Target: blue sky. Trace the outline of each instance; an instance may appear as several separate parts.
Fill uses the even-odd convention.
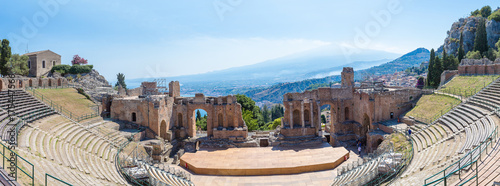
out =
[[[357,51],[365,49],[386,51],[401,54],[411,51],[419,47],[436,48],[443,43],[447,31],[453,22],[467,15],[473,10],[489,4],[495,10],[500,4],[499,0],[481,1],[459,0],[449,1],[384,0],[380,1],[366,0],[361,1],[317,0],[188,0],[177,1],[169,0],[148,1],[114,0],[101,1],[95,0],[26,0],[24,1],[3,1],[0,13],[0,38],[10,38],[13,53],[25,53],[27,47],[30,52],[49,49],[62,55],[63,64],[69,64],[73,55],[78,54],[86,59],[110,81],[114,81],[118,72],[125,73],[127,78],[174,76],[200,73],[257,63],[267,60],[299,53],[330,45],[338,46],[334,53],[355,55]]]

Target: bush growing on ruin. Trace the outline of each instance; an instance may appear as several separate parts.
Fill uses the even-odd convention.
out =
[[[93,65],[73,65],[75,66],[71,66],[70,70],[69,68],[69,73],[72,74],[76,74],[87,73],[91,72],[92,68],[93,70]]]
[[[64,75],[68,74],[71,67],[72,66],[68,65],[62,64],[64,65],[56,65],[52,67],[51,71],[52,73],[57,72],[64,76]]]
[[[466,56],[467,59],[481,59],[482,57],[479,51],[469,51]]]

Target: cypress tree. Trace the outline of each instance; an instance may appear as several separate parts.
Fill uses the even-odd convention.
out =
[[[439,86],[440,82],[440,77],[443,71],[443,65],[442,60],[438,57],[440,56],[436,56],[434,62],[434,64],[433,69],[434,67],[433,73],[434,71],[433,78],[433,82],[432,82],[435,87]]]
[[[434,49],[431,49],[429,62],[428,67],[427,80],[428,78],[427,85],[429,86],[433,86],[432,84],[433,80],[434,68],[435,52]]]
[[[475,37],[474,44],[474,49],[475,51],[479,51],[482,56],[483,54],[483,53],[488,51],[487,39],[487,35],[485,25],[485,18],[480,18],[480,20],[478,23]]]
[[[448,56],[445,48],[443,46],[443,53],[442,62],[442,66],[443,70],[448,70],[450,66],[448,59]]]
[[[465,52],[463,48],[463,33],[461,32],[459,44],[458,55],[458,62],[460,63],[463,58],[464,60],[465,54]]]
[[[199,108],[196,113],[196,121],[202,120],[201,119],[201,114]]]

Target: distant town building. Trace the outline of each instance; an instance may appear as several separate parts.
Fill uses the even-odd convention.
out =
[[[62,64],[61,63],[61,56],[58,54],[49,50],[46,50],[42,51],[34,52],[23,54],[29,57],[28,61],[29,75],[31,77],[36,77],[47,76],[53,66]]]

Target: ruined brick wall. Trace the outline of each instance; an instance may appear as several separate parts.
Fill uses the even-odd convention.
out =
[[[143,89],[142,87],[138,87],[138,88],[131,89],[127,89],[126,92],[127,96],[138,96],[143,95],[142,92],[143,94]]]
[[[447,82],[447,81],[451,80],[451,78],[458,74],[458,70],[445,70],[441,75],[441,77],[440,86]]]
[[[246,139],[248,130],[243,120],[242,116],[241,105],[236,102],[236,96],[212,97],[206,97],[202,94],[196,94],[195,98],[176,98],[172,115],[174,116],[172,120],[176,136],[180,137],[184,137],[184,135],[195,136],[196,132],[195,118],[197,109],[204,109],[207,113],[207,135],[216,138],[221,138],[226,139],[233,135],[240,135]],[[233,132],[235,131],[242,131],[240,132]]]
[[[169,83],[169,96],[172,97],[180,97],[180,85],[178,81],[173,81]]]
[[[196,137],[196,125],[195,118],[197,109],[202,109],[206,111],[208,115],[207,120],[207,134],[218,139],[227,139],[233,137],[246,139],[248,131],[242,117],[241,105],[236,100],[236,96],[212,97],[206,97],[202,94],[196,94],[196,96],[187,98],[179,97],[174,98],[164,95],[149,96],[148,98],[130,97],[114,97],[111,103],[103,103],[103,108],[109,107],[110,118],[133,122],[143,126],[146,126],[153,130],[156,134],[165,139],[171,134],[177,138]]]
[[[458,68],[458,74],[463,75],[474,75],[493,74],[500,74],[500,58],[498,58],[494,61],[490,61],[489,59],[485,58],[481,59],[462,59],[462,60]]]

